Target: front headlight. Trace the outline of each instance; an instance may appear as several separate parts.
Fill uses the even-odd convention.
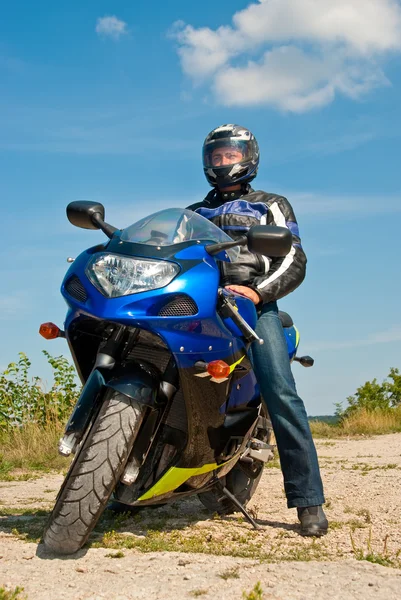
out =
[[[89,262],[86,268],[86,274],[90,280],[101,293],[107,297],[113,298],[161,288],[169,284],[180,271],[180,267],[176,264],[168,261],[126,257],[120,255],[108,254],[96,254]]]

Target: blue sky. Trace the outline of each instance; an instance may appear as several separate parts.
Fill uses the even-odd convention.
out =
[[[281,308],[291,313],[301,333],[301,353],[311,353],[317,362],[312,370],[294,366],[298,389],[310,414],[333,413],[335,402],[342,401],[368,379],[384,379],[391,366],[401,366],[400,265],[401,184],[400,153],[401,121],[401,6],[399,0],[290,0],[241,1],[193,3],[177,0],[155,5],[142,0],[33,3],[21,0],[3,6],[0,27],[0,194],[3,220],[2,273],[0,288],[0,368],[15,360],[19,351],[25,351],[33,362],[32,373],[49,379],[49,371],[40,353],[44,347],[54,354],[68,353],[64,341],[45,342],[37,333],[41,321],[63,322],[65,306],[58,289],[67,267],[66,259],[102,239],[102,233],[74,229],[65,218],[66,203],[84,198],[104,202],[108,221],[121,228],[162,207],[186,205],[204,197],[209,188],[202,171],[201,148],[206,133],[222,123],[235,122],[251,128],[261,147],[261,166],[253,187],[286,195],[294,207],[308,259],[307,278],[300,288],[279,303]]]

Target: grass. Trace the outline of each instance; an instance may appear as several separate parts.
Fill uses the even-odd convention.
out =
[[[108,549],[108,558],[123,558],[126,550],[134,549],[143,553],[154,552],[168,552],[199,553],[218,556],[229,556],[249,558],[267,562],[326,560],[333,554],[332,550],[313,539],[300,541],[295,538],[289,547],[283,545],[279,535],[270,541],[262,534],[238,523],[229,521],[220,523],[212,521],[210,528],[199,528],[196,524],[199,519],[199,511],[182,519],[178,522],[162,510],[159,516],[152,510],[150,514],[130,516],[122,514],[115,516],[106,512],[99,522],[90,538],[89,546]],[[45,510],[0,507],[1,528],[3,532],[11,534],[22,541],[39,543],[51,511]],[[225,580],[238,577],[239,573],[238,567],[221,572],[220,577]]]
[[[310,422],[311,431],[315,438],[333,438],[354,435],[371,435],[401,432],[401,405],[396,408],[388,410],[379,410],[369,411],[365,409],[360,409],[356,412],[335,426],[321,421],[314,421]]]
[[[366,475],[369,472],[375,470],[388,470],[401,468],[396,463],[392,463],[381,465],[371,465],[367,463],[362,462],[360,463],[355,463],[350,466],[341,465],[341,470],[356,471],[360,470],[362,475]]]
[[[167,552],[198,553],[216,556],[227,556],[252,559],[262,562],[275,563],[290,561],[297,561],[301,562],[335,560],[344,558],[344,553],[325,539],[312,538],[300,540],[297,536],[291,536],[292,531],[284,530],[269,540],[263,533],[249,529],[247,525],[224,520],[207,528],[198,528],[199,513],[188,515],[177,522],[171,515],[165,514],[166,509],[160,509],[160,515],[150,510],[133,517],[125,514],[113,515],[108,510],[99,522],[90,538],[88,546],[108,549],[106,556],[112,559],[124,558],[127,550],[134,550],[145,553],[154,552]],[[357,560],[363,560],[401,569],[401,550],[387,549],[387,538],[385,539],[382,552],[376,545],[372,548],[371,517],[367,509],[346,507],[344,511],[352,516],[351,520],[330,522],[330,532],[345,528],[349,530],[351,546],[347,552],[351,551]],[[0,515],[3,532],[12,534],[22,541],[38,543],[41,539],[42,533],[50,513],[47,510],[0,508]],[[240,573],[238,566],[226,570],[218,575],[224,580],[237,579]],[[369,527],[369,538],[365,549],[360,539]],[[287,543],[283,544],[282,538],[287,536]]]
[[[353,514],[363,518],[366,524],[370,524],[372,523],[372,519],[371,514],[369,510],[365,508],[357,509],[348,506],[344,506],[344,513]]]
[[[277,451],[275,451],[274,454],[274,458],[265,463],[265,468],[269,468],[267,469],[274,468],[279,469],[281,468],[280,464],[280,460]]]
[[[43,426],[33,423],[28,423],[22,427],[11,428],[0,433],[0,480],[6,481],[15,480],[26,480],[38,476],[34,472],[48,472],[52,470],[61,470],[68,467],[70,459],[58,455],[58,441],[62,434],[62,427],[53,423]],[[15,471],[30,471],[27,473],[21,473]]]
[[[19,474],[13,474],[9,472],[0,473],[0,481],[4,481],[8,482],[13,481],[26,481],[38,479],[42,476],[42,472],[38,472],[34,471],[36,472],[30,472]]]
[[[370,528],[368,538],[366,544],[366,551],[364,548],[357,546],[351,531],[350,534],[351,544],[355,558],[360,561],[365,560],[374,564],[378,564],[382,566],[396,568],[401,568],[400,550],[397,552],[395,558],[389,556],[387,548],[387,543],[388,535],[386,535],[383,541],[383,550],[379,552],[374,551],[372,547],[372,528]]]
[[[366,523],[361,521],[357,519],[352,519],[346,522],[346,523],[350,528],[351,532],[355,531],[357,529],[362,529],[366,527],[367,525]]]
[[[246,530],[242,533],[228,529],[223,532],[209,531],[190,526],[180,530],[176,529],[167,530],[148,529],[146,533],[129,534],[121,533],[114,530],[108,531],[99,539],[92,542],[92,547],[102,547],[114,550],[133,549],[144,553],[153,552],[172,552],[199,553],[220,556],[230,556],[256,559],[267,562],[324,560],[328,558],[328,550],[318,541],[311,539],[299,546],[298,544],[291,548],[282,547],[279,540],[267,540],[252,530]],[[223,572],[220,576],[224,579],[236,578],[236,569]]]
[[[223,573],[219,574],[219,575],[222,579],[227,580],[231,578],[238,578],[240,577],[239,572],[239,566],[231,568],[226,569]]]
[[[10,533],[22,541],[37,543],[41,541],[42,534],[50,515],[50,510],[39,509],[35,508],[0,507],[1,530],[7,533]],[[130,518],[127,514],[119,514],[115,516],[112,514],[109,515],[107,510],[102,518],[96,526],[94,535],[100,537],[104,535],[110,527],[119,528]],[[120,549],[118,552],[107,555],[111,558],[122,558],[124,555]]]
[[[22,593],[24,588],[17,587],[13,590],[9,590],[3,587],[0,587],[0,600],[22,600],[27,597],[25,595],[21,596]]]
[[[255,585],[253,589],[248,593],[244,591],[243,594],[243,599],[246,600],[263,600],[263,591],[259,580]]]
[[[50,512],[45,510],[29,509],[20,510],[12,508],[1,508],[0,513],[2,532],[10,533],[22,541],[37,543],[41,540],[44,527],[49,517]]]

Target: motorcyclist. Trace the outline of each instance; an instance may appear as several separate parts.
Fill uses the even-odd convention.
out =
[[[206,178],[213,188],[203,201],[189,207],[213,222],[234,239],[243,236],[245,231],[255,224],[267,224],[287,227],[293,234],[292,250],[283,258],[268,258],[252,253],[242,246],[239,260],[234,263],[222,263],[222,285],[234,292],[247,297],[253,301],[259,313],[256,332],[266,342],[262,345],[252,344],[251,356],[258,382],[270,415],[279,453],[288,508],[297,507],[301,535],[323,535],[327,533],[328,523],[322,507],[325,501],[316,451],[313,441],[303,401],[298,395],[291,369],[284,332],[278,313],[277,300],[287,295],[299,286],[305,277],[306,257],[301,245],[297,223],[292,207],[286,198],[276,194],[253,190],[250,185],[257,173],[259,162],[259,149],[256,139],[249,130],[238,125],[229,124],[218,127],[209,133],[203,145],[203,167]]]

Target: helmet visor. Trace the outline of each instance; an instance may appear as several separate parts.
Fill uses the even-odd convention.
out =
[[[234,140],[231,138],[221,138],[217,140],[212,140],[205,144],[203,148],[203,164],[204,168],[213,168],[224,167],[230,165],[243,163],[257,159],[257,152],[254,140]]]

